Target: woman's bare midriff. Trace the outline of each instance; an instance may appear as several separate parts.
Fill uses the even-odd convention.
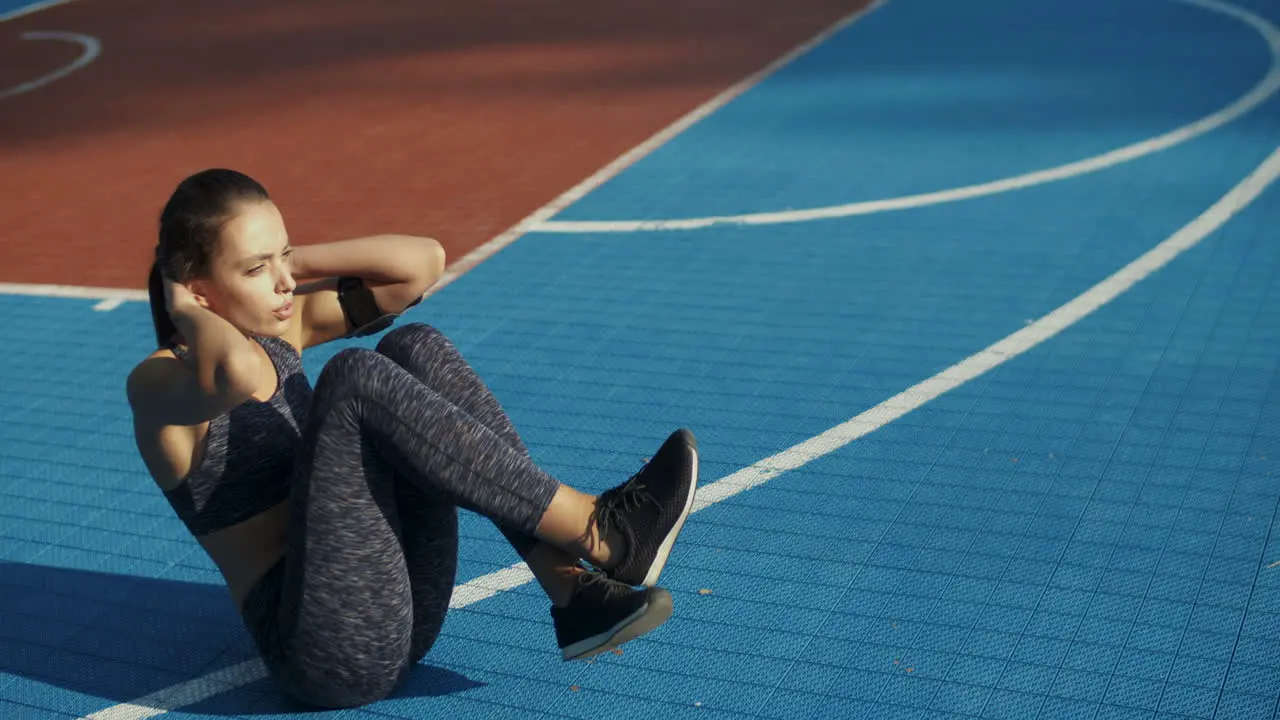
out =
[[[240,608],[245,597],[256,582],[284,556],[287,544],[288,502],[282,502],[257,515],[233,526],[199,537],[198,541],[219,569],[225,580],[236,607]]]

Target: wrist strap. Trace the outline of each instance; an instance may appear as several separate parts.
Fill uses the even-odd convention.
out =
[[[384,313],[378,307],[372,291],[360,277],[342,276],[337,279],[337,289],[338,301],[349,324],[353,328],[345,337],[361,337],[378,333],[393,324],[400,313]]]

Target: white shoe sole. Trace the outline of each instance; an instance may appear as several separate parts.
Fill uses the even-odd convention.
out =
[[[692,455],[692,477],[682,511],[676,522],[663,540],[659,547],[654,560],[641,584],[644,587],[653,587],[657,582],[665,566],[674,543],[682,529],[689,514],[696,494],[699,471],[699,457],[697,448],[690,448]]]
[[[673,615],[673,606],[671,594],[664,592],[655,594],[651,601],[644,604],[641,608],[607,630],[596,635],[571,644],[562,650],[562,656],[564,660],[586,659],[613,649],[653,630],[665,623]]]

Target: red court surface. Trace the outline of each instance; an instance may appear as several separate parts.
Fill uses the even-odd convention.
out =
[[[423,3],[412,0],[226,0],[216,3],[171,3],[154,0],[79,0],[0,24],[0,89],[31,80],[75,60],[82,48],[68,42],[23,40],[26,31],[59,31],[86,34],[101,42],[101,55],[92,64],[42,88],[0,100],[0,281],[141,289],[154,242],[155,221],[164,199],[182,176],[208,166],[236,167],[262,180],[283,208],[294,242],[302,244],[386,231],[428,235],[443,242],[452,260],[499,234],[649,136],[866,3],[861,0],[691,0],[594,2],[536,0]]]

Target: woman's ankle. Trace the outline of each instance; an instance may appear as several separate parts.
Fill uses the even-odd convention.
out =
[[[556,547],[578,559],[584,560],[601,569],[613,566],[624,549],[625,541],[615,528],[606,528],[606,532],[601,534],[596,506],[597,496],[583,493],[565,485],[561,485],[538,524],[534,534],[543,542]]]
[[[544,542],[539,542],[528,555],[525,561],[554,607],[562,608],[568,605],[574,595],[578,582],[578,577],[585,569],[577,560],[559,548]]]

